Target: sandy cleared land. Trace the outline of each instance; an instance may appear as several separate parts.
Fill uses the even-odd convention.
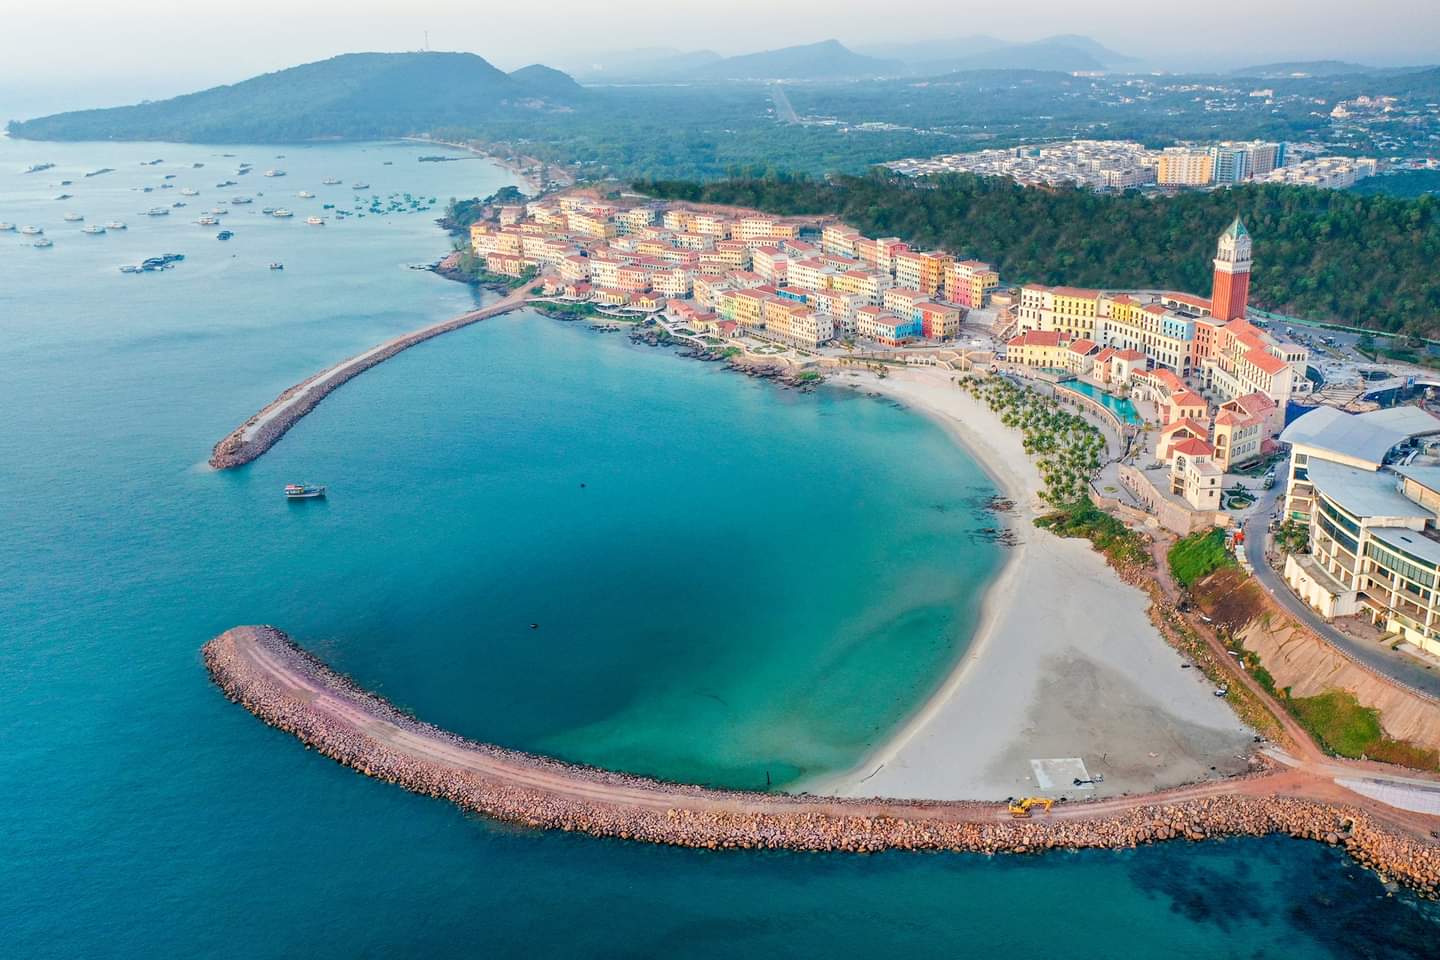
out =
[[[1121,581],[1086,541],[1061,539],[1032,526],[1043,507],[1036,495],[1042,483],[1013,429],[951,382],[953,371],[912,368],[879,380],[869,373],[835,379],[884,394],[932,418],[974,454],[1017,509],[1009,521],[1021,540],[988,593],[974,639],[949,677],[896,735],[852,771],[803,783],[799,789],[825,794],[937,799],[987,799],[1036,794],[1076,798],[1146,792],[1248,770],[1253,735],[1214,694],[1207,681],[1161,638],[1146,616],[1148,598]],[[1090,774],[1104,774],[1104,782],[1090,790],[1077,790],[1071,780],[1042,790],[1031,763],[1032,759],[1081,758]]]

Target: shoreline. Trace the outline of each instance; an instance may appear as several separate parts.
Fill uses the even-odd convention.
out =
[[[1342,788],[1302,771],[1274,769],[1244,777],[1135,797],[1060,804],[1052,812],[1025,819],[1009,817],[1004,804],[803,796],[710,789],[595,769],[466,739],[416,719],[334,671],[272,626],[235,627],[205,643],[201,657],[212,680],[226,695],[268,725],[291,734],[308,747],[359,772],[488,817],[525,826],[643,842],[710,849],[775,849],[848,852],[923,850],[995,854],[1095,848],[1126,849],[1158,841],[1281,833],[1342,846],[1360,863],[1431,898],[1440,886],[1440,848],[1421,831],[1431,819],[1373,814],[1359,808]]]
[[[1087,542],[1059,538],[1033,527],[1033,520],[1044,512],[1039,472],[1022,447],[1018,432],[1004,426],[993,412],[952,382],[953,370],[900,369],[881,379],[865,372],[830,377],[835,386],[851,384],[901,404],[935,423],[979,466],[1015,508],[1008,522],[1015,541],[988,585],[968,644],[928,696],[895,728],[849,768],[806,777],[795,789],[851,796],[870,791],[919,799],[956,799],[1013,795],[1100,796],[1149,792],[1246,773],[1253,763],[1253,733],[1223,704],[1149,621],[1149,597],[1121,580]],[[1067,780],[1048,789],[1034,763],[1069,758],[1082,761],[1090,776],[1103,773],[1105,782],[1074,790]],[[1104,623],[1085,611],[1111,611]]]

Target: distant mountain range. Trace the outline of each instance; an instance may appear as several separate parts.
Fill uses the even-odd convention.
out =
[[[705,80],[837,80],[934,75],[969,70],[1115,71],[1139,68],[1139,59],[1110,49],[1087,37],[1066,34],[1031,42],[1013,43],[982,35],[941,40],[878,44],[852,49],[835,39],[723,58],[709,50],[689,52],[668,48],[619,52],[601,56],[588,65],[574,68],[576,75],[589,82],[691,82]]]
[[[564,72],[536,64],[507,74],[477,55],[465,53],[415,52],[347,54],[174,98],[109,109],[69,112],[8,125],[10,135],[19,138],[56,140],[111,139],[223,142],[274,142],[312,139],[390,137],[470,125],[481,119],[573,110],[592,96]]]

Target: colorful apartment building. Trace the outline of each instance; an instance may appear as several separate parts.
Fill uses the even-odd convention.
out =
[[[952,305],[924,301],[917,304],[913,313],[918,317],[921,323],[921,334],[925,339],[939,341],[953,340],[959,334],[961,319],[960,310]]]
[[[898,285],[919,290],[926,297],[938,297],[944,292],[946,279],[954,259],[947,254],[935,252],[918,252],[907,249],[895,253],[893,258],[895,279]]]
[[[822,228],[821,243],[822,250],[828,254],[838,254],[858,259],[857,246],[861,236],[858,230],[843,224],[827,224]]]
[[[921,324],[913,319],[899,317],[879,306],[864,306],[857,311],[856,322],[856,331],[859,336],[887,346],[898,346],[913,339],[917,339],[922,335]]]
[[[978,309],[986,306],[993,290],[999,286],[999,274],[987,263],[975,259],[951,263],[945,285],[946,296],[952,302],[967,308]]]

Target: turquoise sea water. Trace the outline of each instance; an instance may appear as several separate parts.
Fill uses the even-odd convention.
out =
[[[718,956],[758,949],[790,955],[1043,956],[1412,956],[1438,933],[1434,908],[1395,896],[1328,849],[1277,840],[1051,857],[716,855],[517,831],[375,783],[318,758],[227,702],[205,681],[198,645],[234,623],[274,622],[341,669],[433,721],[482,739],[659,776],[756,787],[850,764],[922,699],[962,647],[997,550],[975,536],[990,487],[980,470],[922,418],[836,389],[804,397],[536,315],[516,314],[421,345],[344,386],[251,468],[219,475],[202,466],[211,444],[287,385],[384,337],[464,310],[472,292],[404,266],[439,255],[447,241],[423,214],[305,227],[306,205],[351,199],[318,183],[327,174],[427,196],[487,194],[507,178],[486,163],[416,164],[413,145],[265,148],[0,143],[0,220],[43,225],[56,247],[40,251],[0,234],[0,750],[0,949],[6,956]],[[228,245],[192,222],[227,177],[297,210],[291,223],[233,213]],[[140,218],[165,172],[202,193],[168,218]],[[188,257],[164,275],[120,276],[117,265],[168,251]],[[287,505],[278,490],[288,479],[329,483],[328,502]],[[126,219],[128,232],[88,238],[60,218],[71,208],[93,220]],[[284,181],[230,176],[238,159],[288,170]],[[21,177],[24,165],[50,159],[58,169]]]

